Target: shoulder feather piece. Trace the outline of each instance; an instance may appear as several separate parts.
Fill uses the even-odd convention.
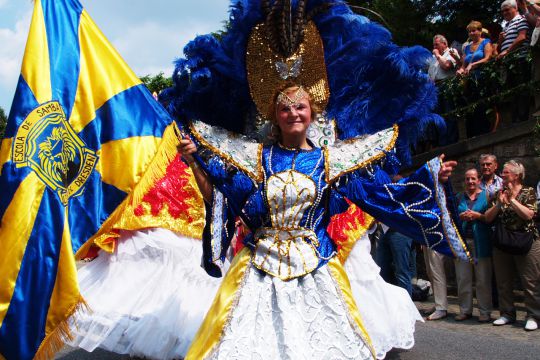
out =
[[[393,43],[390,32],[380,25],[354,13],[344,2],[328,0],[292,0],[291,11],[285,11],[286,15],[295,14],[295,9],[302,5],[306,22],[313,19],[323,40],[325,59],[330,90],[330,98],[326,111],[326,118],[335,119],[339,138],[343,140],[373,133],[397,124],[401,130],[397,143],[397,154],[401,161],[407,164],[410,160],[410,149],[430,123],[444,129],[444,121],[433,112],[437,99],[436,87],[428,78],[426,70],[430,52],[422,47],[400,47]],[[197,119],[212,125],[217,125],[231,131],[247,134],[256,127],[257,112],[250,95],[246,74],[245,55],[247,42],[252,28],[257,24],[273,16],[270,12],[278,10],[285,0],[232,0],[229,20],[225,33],[198,36],[184,47],[184,56],[176,61],[176,67],[173,75],[174,87],[162,93],[161,99],[171,113],[180,119]],[[281,42],[286,45],[298,40],[285,40]],[[278,31],[275,36],[278,42],[280,36]]]

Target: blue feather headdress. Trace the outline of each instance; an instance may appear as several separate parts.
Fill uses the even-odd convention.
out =
[[[293,12],[298,6],[305,6],[305,14],[315,22],[323,41],[330,97],[326,110],[326,117],[335,119],[339,138],[344,139],[375,132],[397,123],[400,127],[400,134],[397,145],[397,155],[404,164],[410,162],[410,150],[428,125],[433,124],[442,129],[445,122],[433,112],[437,100],[436,87],[429,79],[426,72],[426,65],[431,54],[423,47],[400,47],[391,42],[391,34],[382,26],[354,13],[344,2],[327,0],[289,0]],[[230,17],[226,31],[220,35],[203,35],[197,37],[184,47],[184,57],[177,60],[173,78],[175,86],[163,92],[160,98],[174,116],[181,120],[196,119],[237,132],[243,133],[252,128],[257,110],[251,98],[246,71],[246,48],[250,34],[254,26],[268,19],[267,13],[279,2],[288,4],[287,0],[233,0],[230,9]]]

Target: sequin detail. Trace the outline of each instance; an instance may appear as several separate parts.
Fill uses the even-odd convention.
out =
[[[325,148],[325,157],[326,181],[330,183],[336,180],[341,176],[367,166],[375,161],[381,159],[385,156],[385,152],[391,151],[393,149],[398,136],[398,125],[392,127],[378,132],[372,135],[357,138],[349,140],[337,141],[333,144]]]
[[[222,250],[222,243],[223,221],[223,215],[222,217],[224,202],[224,195],[215,188],[213,192],[212,213],[212,221],[210,227],[211,238],[212,260],[215,264],[221,268],[223,268],[223,262],[221,258]]]
[[[269,208],[272,227],[259,229],[254,236],[257,242],[252,262],[255,266],[269,274],[276,276],[283,280],[287,280],[304,275],[314,270],[319,265],[319,258],[316,248],[319,244],[316,234],[311,230],[299,226],[305,213],[315,202],[317,198],[317,186],[313,180],[305,174],[293,170],[289,170],[270,175],[266,184],[267,203]]]
[[[199,142],[213,152],[234,165],[239,169],[245,173],[255,181],[260,183],[263,179],[263,173],[261,161],[263,145],[247,137],[227,131],[221,128],[211,126],[200,121],[191,121],[190,128],[192,133]]]
[[[275,91],[292,80],[299,85],[303,85],[306,90],[311,96],[314,102],[318,104],[321,109],[325,108],[328,102],[330,94],[325,65],[323,43],[319,33],[314,23],[309,21],[304,30],[303,41],[293,55],[285,59],[274,53],[269,43],[265,24],[259,24],[254,27],[247,44],[246,61],[247,74],[251,96],[261,115],[266,116],[269,106],[274,98]],[[276,65],[280,63],[284,65]]]

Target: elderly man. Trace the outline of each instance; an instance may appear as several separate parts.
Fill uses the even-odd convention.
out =
[[[438,34],[433,37],[433,59],[429,66],[428,73],[430,77],[433,81],[440,81],[448,78],[454,76],[460,60],[460,56],[456,49],[449,48],[447,39],[442,35]],[[442,146],[454,143],[458,140],[458,129],[454,118],[450,117],[446,117],[446,123],[447,127],[446,136],[440,136],[435,129],[430,128],[431,141],[436,141]],[[439,101],[437,112],[439,113],[444,113],[450,110],[449,106],[443,98],[443,101]]]
[[[497,175],[496,171],[498,167],[497,158],[494,154],[481,154],[479,160],[479,164],[481,169],[482,175],[480,187],[483,191],[485,189],[490,199],[493,199],[498,190],[502,189],[502,178]]]
[[[433,39],[433,61],[430,65],[428,72],[431,79],[434,81],[442,80],[455,75],[455,71],[457,60],[459,60],[459,55],[455,49],[449,48],[447,39],[442,35],[435,35]]]
[[[506,22],[499,37],[499,45],[500,43],[498,59],[505,56],[510,52],[522,46],[528,46],[529,41],[528,36],[529,26],[525,17],[519,14],[517,2],[514,0],[505,0],[501,5],[502,16]]]

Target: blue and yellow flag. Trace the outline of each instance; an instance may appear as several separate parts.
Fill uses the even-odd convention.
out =
[[[177,139],[170,118],[105,38],[77,0],[36,0],[21,71],[0,154],[0,358],[12,359],[50,358],[69,336],[68,317],[85,304],[79,292],[74,255],[97,238],[106,239],[127,207],[133,208],[176,156]]]

